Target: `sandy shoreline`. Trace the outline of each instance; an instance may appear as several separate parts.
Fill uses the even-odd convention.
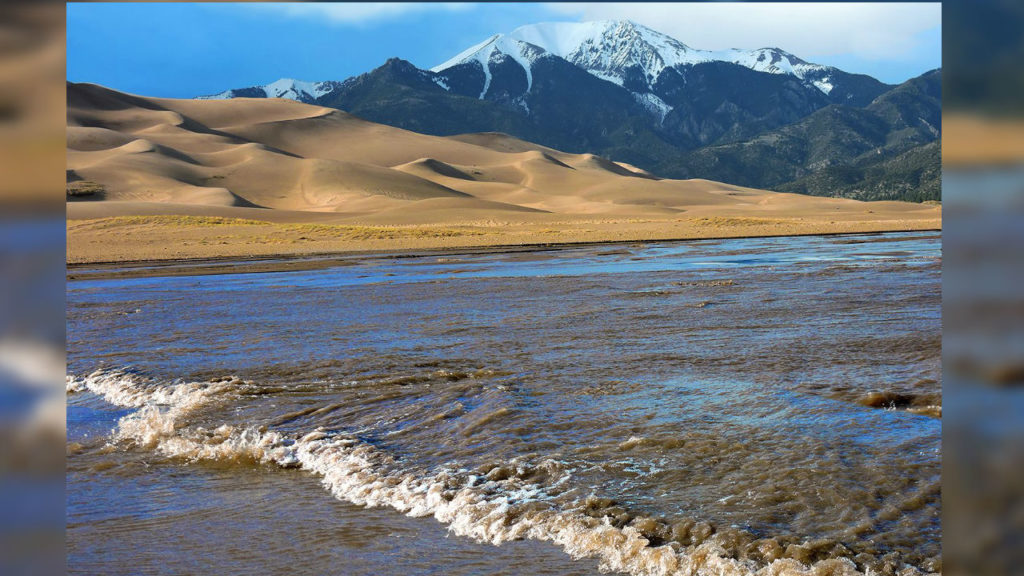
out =
[[[453,254],[519,252],[638,242],[819,235],[839,235],[941,230],[941,219],[866,222],[859,221],[823,223],[780,219],[701,219],[651,222],[595,221],[556,228],[525,224],[488,228],[481,226],[362,227],[319,225],[289,225],[260,222],[190,223],[178,217],[166,220],[136,217],[125,219],[106,219],[68,222],[68,279],[245,273],[319,269],[345,265],[346,261],[371,257],[408,257]]]

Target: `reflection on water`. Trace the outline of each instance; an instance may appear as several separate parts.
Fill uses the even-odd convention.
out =
[[[523,573],[589,573],[601,566],[631,573],[669,573],[704,569],[743,575],[773,562],[776,570],[940,570],[940,237],[932,232],[911,234],[731,240],[588,247],[534,252],[356,258],[328,269],[272,273],[77,280],[68,283],[69,456],[69,565],[85,572],[130,572],[138,562],[182,555],[239,573],[265,555],[269,563],[300,553],[302,571],[317,572],[344,555],[352,573],[372,573],[396,558],[414,573],[499,573],[513,561]],[[310,535],[308,544],[265,541],[285,529]],[[195,542],[196,525],[226,542],[222,550]],[[343,502],[380,506],[441,521],[405,518],[390,510],[364,511]],[[264,543],[238,560],[248,534]],[[111,502],[120,498],[148,509],[135,512]],[[153,541],[137,537],[156,526],[162,537]],[[251,515],[239,512],[240,503],[256,501]],[[437,541],[445,526],[460,537]],[[473,542],[516,542],[497,549]],[[329,501],[316,478],[341,502]]]

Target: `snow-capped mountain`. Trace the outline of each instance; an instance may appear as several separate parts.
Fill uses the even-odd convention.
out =
[[[790,75],[809,82],[825,94],[831,93],[830,74],[837,69],[810,63],[777,48],[713,51],[694,49],[671,37],[633,22],[612,20],[580,23],[561,22],[541,23],[520,27],[506,35],[498,34],[431,69],[434,73],[442,73],[461,64],[476,62],[490,80],[489,65],[506,54],[522,66],[529,79],[533,63],[546,56],[558,56],[601,78],[629,88],[638,93],[650,93],[665,69],[714,62],[733,63],[759,72]],[[486,87],[480,97],[485,97]]]
[[[735,49],[716,51],[695,49],[669,36],[628,20],[610,20],[584,23],[560,22],[539,23],[520,27],[507,34],[496,34],[430,69],[435,84],[444,90],[453,91],[453,77],[468,66],[483,73],[477,94],[479,99],[488,98],[496,68],[506,67],[511,62],[525,74],[525,94],[533,89],[533,68],[539,60],[554,57],[563,59],[599,78],[622,86],[631,91],[636,102],[662,120],[672,108],[658,93],[658,81],[667,69],[681,70],[700,64],[719,62],[739,65],[754,71],[794,77],[830,96],[839,77],[840,83],[852,75],[835,68],[809,63],[779,48],[763,48],[752,50]],[[342,83],[334,81],[307,82],[284,78],[270,84],[229,90],[199,99],[222,99],[244,97],[285,98],[313,104],[337,90]],[[853,100],[857,95],[844,92],[836,101]],[[524,100],[520,99],[520,107],[529,110]]]
[[[491,70],[491,64],[506,59],[510,59],[516,62],[525,72],[527,84],[526,91],[532,89],[532,71],[533,63],[539,58],[546,56],[545,51],[537,46],[508,36],[497,34],[483,42],[468,49],[442,64],[430,70],[436,73],[467,63],[474,62],[478,64],[483,71],[485,79],[480,98],[484,98],[490,86],[492,77]],[[445,78],[442,74],[438,79],[438,84],[445,88]]]
[[[495,131],[565,151],[602,154],[669,177],[710,177],[757,187],[773,187],[802,178],[815,171],[867,162],[864,151],[874,151],[871,161],[881,161],[935,139],[937,129],[923,130],[918,124],[939,126],[939,97],[913,86],[887,102],[882,96],[896,89],[870,77],[810,63],[778,48],[710,51],[694,48],[664,34],[627,20],[583,23],[540,23],[490,37],[428,70],[404,60],[392,57],[372,71],[337,82],[303,82],[285,79],[263,86],[229,90],[207,98],[286,98],[342,110],[369,120],[436,136]],[[760,148],[747,148],[746,143],[767,142]]]
[[[549,68],[552,59],[566,61],[595,77],[626,89],[635,103],[662,126],[679,104],[694,69],[702,65],[730,64],[752,71],[794,79],[826,98],[820,102],[865,106],[888,87],[873,78],[847,73],[837,68],[810,63],[778,48],[740,49],[713,51],[692,48],[672,37],[628,20],[610,20],[584,23],[562,22],[539,23],[520,27],[507,34],[497,34],[420,74],[438,88],[456,94],[512,104],[525,114],[531,114],[530,98],[538,65]],[[324,104],[351,82],[305,82],[282,78],[271,84],[231,90],[200,98],[215,99],[246,97],[286,98],[308,103]],[[815,99],[812,95],[802,95],[800,100]]]
[[[307,82],[286,78],[282,78],[270,84],[245,88],[228,90],[217,94],[197,97],[197,99],[204,99],[211,100],[249,97],[262,98],[281,98],[294,100],[306,103],[314,103],[320,98],[330,93],[336,89],[339,83],[331,81],[313,82]]]

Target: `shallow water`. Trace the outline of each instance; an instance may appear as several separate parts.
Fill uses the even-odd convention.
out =
[[[250,573],[253,569],[307,573],[588,574],[603,568],[632,574],[940,571],[941,238],[930,233],[612,245],[529,252],[353,258],[334,268],[290,272],[89,280],[87,273],[68,283],[69,456],[68,469],[68,564],[78,573],[193,572]]]

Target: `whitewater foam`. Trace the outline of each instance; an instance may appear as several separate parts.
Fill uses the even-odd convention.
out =
[[[482,474],[469,474],[464,470],[446,470],[430,475],[404,471],[391,455],[345,434],[319,428],[294,439],[262,427],[242,427],[224,424],[212,429],[189,425],[189,420],[200,411],[222,405],[245,394],[252,385],[234,377],[211,382],[186,382],[164,385],[123,371],[97,371],[85,377],[67,377],[67,393],[91,391],[112,404],[137,410],[119,420],[112,439],[188,460],[243,461],[303,469],[320,476],[324,487],[339,499],[367,507],[389,507],[413,517],[434,517],[453,533],[496,545],[525,538],[555,543],[573,558],[596,557],[602,570],[627,572],[635,575],[704,574],[776,576],[861,574],[848,558],[832,558],[808,564],[787,557],[760,564],[751,559],[733,559],[709,528],[695,545],[685,546],[676,541],[658,545],[647,525],[658,525],[655,519],[637,517],[623,524],[608,515],[588,515],[586,507],[596,501],[598,510],[611,502],[587,497],[583,509],[561,509],[549,496],[549,491],[568,480],[572,472],[561,463],[548,458],[533,464],[514,461],[505,466],[496,466]],[[623,443],[627,449],[645,441],[636,436]],[[528,480],[536,474],[552,481],[541,484]],[[908,566],[899,574],[907,576],[921,573]]]

